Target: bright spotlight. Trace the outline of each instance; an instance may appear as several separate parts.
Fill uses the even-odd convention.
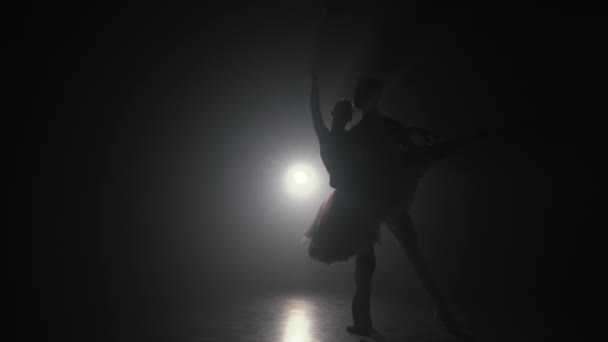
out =
[[[311,194],[316,190],[317,182],[316,176],[313,168],[307,165],[303,164],[299,164],[293,166],[288,169],[285,180],[287,191],[292,195],[299,197],[304,197]]]
[[[295,172],[293,177],[295,182],[298,184],[302,184],[306,183],[308,179],[308,175],[303,170],[299,170]]]

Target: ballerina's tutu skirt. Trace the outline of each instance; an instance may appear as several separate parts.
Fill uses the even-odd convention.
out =
[[[347,192],[335,189],[321,205],[313,223],[305,235],[309,240],[308,251],[310,258],[328,264],[341,261],[345,261],[359,253],[372,247],[379,239],[379,233],[380,221],[377,208],[363,197]]]

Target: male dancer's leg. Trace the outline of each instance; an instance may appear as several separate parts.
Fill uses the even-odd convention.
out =
[[[355,259],[355,272],[354,276],[356,285],[356,291],[352,301],[352,314],[354,323],[354,327],[348,327],[347,330],[351,333],[359,335],[367,335],[371,334],[372,326],[370,302],[371,292],[371,281],[376,265],[375,253],[372,246],[370,249],[358,254]]]
[[[434,281],[431,273],[422,255],[417,243],[415,228],[411,219],[407,212],[401,212],[393,216],[393,220],[387,224],[391,231],[400,243],[404,249],[422,285],[430,295],[437,309],[437,317],[445,324],[447,329],[454,332],[459,331],[447,308],[446,302],[441,294]]]

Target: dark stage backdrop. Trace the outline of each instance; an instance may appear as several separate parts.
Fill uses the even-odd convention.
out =
[[[444,291],[460,310],[479,315],[494,310],[517,320],[518,315],[539,315],[551,321],[574,314],[567,307],[582,302],[581,283],[593,283],[592,259],[581,258],[583,249],[589,249],[601,225],[590,223],[596,185],[593,117],[604,112],[605,82],[601,43],[605,24],[601,17],[576,16],[572,8],[546,8],[538,11],[524,7],[446,9],[412,4],[407,6],[378,2],[328,1],[324,11],[319,2],[271,3],[219,7],[163,5],[75,7],[52,4],[27,9],[17,25],[25,37],[20,42],[20,84],[34,98],[19,105],[28,110],[23,143],[27,148],[25,183],[27,238],[25,277],[32,322],[43,332],[108,335],[115,325],[193,308],[213,297],[260,291],[352,291],[352,262],[327,267],[310,261],[300,239],[328,191],[308,110],[309,72],[317,59],[324,117],[338,99],[351,96],[357,76],[375,74],[388,84],[382,110],[405,124],[425,126],[447,140],[487,129],[510,128],[481,144],[471,146],[434,165],[422,180],[412,212],[422,247]],[[387,231],[383,232],[375,284],[377,291],[403,296],[413,303],[429,304],[401,250]],[[296,162],[305,162],[317,168],[322,186],[310,198],[296,199],[286,195],[283,180],[287,167]]]

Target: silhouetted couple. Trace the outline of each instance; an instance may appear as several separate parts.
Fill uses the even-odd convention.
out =
[[[380,114],[378,104],[382,91],[382,84],[374,78],[361,78],[357,85],[354,100],[354,107],[361,110],[363,114],[362,120],[347,132],[345,127],[353,118],[353,105],[347,100],[340,100],[332,111],[331,131],[325,125],[320,111],[317,76],[313,74],[313,78],[310,101],[314,128],[319,140],[321,157],[330,177],[330,186],[335,189],[321,206],[315,220],[306,235],[310,239],[309,254],[313,259],[326,263],[344,261],[355,256],[355,274],[356,290],[352,303],[353,326],[347,327],[347,332],[368,337],[373,331],[370,310],[371,280],[376,266],[374,246],[378,240],[380,224],[384,223],[395,236],[403,247],[421,282],[436,304],[437,316],[445,325],[448,330],[454,333],[459,331],[448,312],[446,305],[435,284],[417,245],[415,229],[409,214],[409,210],[419,179],[431,161],[444,157],[467,141],[430,144],[434,137],[428,130],[415,127],[406,128],[396,121]],[[417,146],[411,138],[415,133],[426,139],[428,146]]]

